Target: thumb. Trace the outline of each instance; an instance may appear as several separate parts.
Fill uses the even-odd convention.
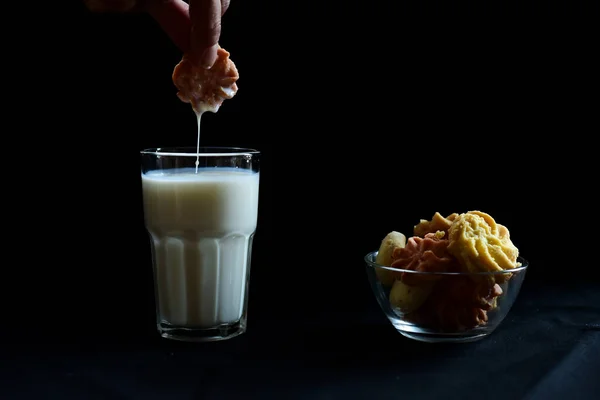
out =
[[[188,6],[183,0],[171,0],[169,1],[159,0],[157,1],[150,1],[147,3],[146,10],[181,51],[185,53],[190,50],[190,31],[191,27]]]
[[[189,0],[189,12],[191,23],[190,54],[196,63],[206,68],[212,67],[217,57],[218,44],[221,32],[221,17],[222,13],[221,0]]]

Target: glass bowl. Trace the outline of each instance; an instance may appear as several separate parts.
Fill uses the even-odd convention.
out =
[[[469,273],[463,272],[423,272],[393,268],[380,265],[375,262],[378,252],[374,251],[365,255],[367,273],[371,288],[383,312],[398,332],[408,338],[425,342],[470,342],[479,340],[491,334],[501,323],[513,305],[520,291],[529,263],[521,257],[516,260],[522,264],[518,268],[494,272]]]

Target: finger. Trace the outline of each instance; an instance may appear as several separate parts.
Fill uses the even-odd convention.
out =
[[[189,0],[189,10],[192,27],[191,32],[191,45],[190,52],[195,61],[200,65],[206,68],[211,68],[217,57],[218,42],[220,37],[221,29],[221,15],[222,11],[221,4],[221,0]]]
[[[177,47],[184,53],[190,51],[190,37],[191,25],[188,4],[182,0],[159,0],[148,2],[146,10],[160,26],[162,30],[166,33]]]
[[[230,0],[221,0],[221,16],[223,16],[229,7],[230,3]]]

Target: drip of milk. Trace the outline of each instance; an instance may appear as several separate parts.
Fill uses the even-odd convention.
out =
[[[195,172],[198,173],[199,159],[200,136],[201,119],[203,112],[204,111],[196,111],[197,121],[197,158],[195,164]]]
[[[197,117],[197,158],[195,164],[196,167],[195,172],[198,173],[199,159],[200,136],[201,122],[201,117],[205,111],[216,113],[220,107],[220,103],[210,105],[207,103],[199,102],[194,104],[193,109]],[[220,96],[222,101],[228,98],[232,98],[237,91],[230,87],[221,87],[221,89],[224,94]]]

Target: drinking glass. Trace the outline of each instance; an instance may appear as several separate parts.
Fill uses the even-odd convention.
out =
[[[141,169],[142,191],[145,226],[150,237],[154,278],[158,331],[163,338],[187,341],[211,341],[229,339],[245,332],[247,321],[248,295],[252,246],[257,223],[259,191],[260,152],[253,149],[225,147],[177,148],[150,148],[141,152]]]

